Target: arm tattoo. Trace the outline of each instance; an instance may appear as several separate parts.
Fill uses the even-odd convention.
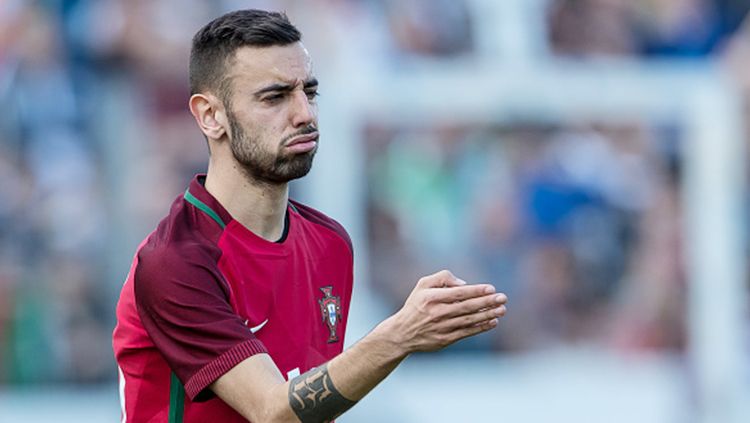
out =
[[[326,363],[291,380],[288,394],[290,406],[302,423],[324,423],[332,421],[353,406],[356,402],[343,397],[334,385],[327,369]]]

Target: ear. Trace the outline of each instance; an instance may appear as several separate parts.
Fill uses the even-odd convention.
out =
[[[217,140],[227,134],[228,122],[223,104],[216,96],[209,94],[195,94],[190,97],[189,104],[189,108],[199,127],[206,137],[210,140]]]

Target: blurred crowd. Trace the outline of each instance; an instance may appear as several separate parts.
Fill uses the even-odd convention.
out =
[[[685,344],[685,282],[681,260],[681,211],[679,202],[680,172],[675,129],[625,122],[618,126],[587,123],[574,126],[548,126],[531,123],[505,127],[453,126],[444,127],[370,128],[370,179],[369,230],[374,282],[398,305],[412,288],[400,281],[414,279],[443,263],[467,280],[492,282],[512,299],[511,311],[497,330],[479,339],[466,341],[458,348],[517,351],[574,343],[594,343],[626,351],[661,349],[680,351]]]
[[[0,2],[0,100],[8,106],[0,116],[0,329],[0,383],[90,382],[114,379],[110,335],[114,322],[114,303],[137,242],[153,227],[193,174],[205,169],[206,146],[187,111],[187,62],[192,34],[209,19],[234,8],[251,7],[285,10],[300,27],[318,65],[324,67],[346,50],[357,50],[363,66],[413,57],[472,57],[476,35],[471,0],[221,0],[5,0]],[[373,121],[363,137],[371,158],[368,215],[373,284],[389,305],[400,304],[418,272],[448,265],[472,279],[494,281],[514,299],[508,323],[498,334],[465,344],[465,348],[519,350],[555,342],[595,339],[624,348],[681,348],[684,343],[684,277],[680,263],[678,130],[648,122],[625,122],[619,126],[602,126],[590,121],[544,128],[532,122],[511,127],[477,127],[428,121],[408,128],[390,128]],[[576,59],[615,55],[644,61],[647,57],[721,57],[734,71],[750,67],[750,31],[739,26],[750,5],[740,0],[547,0],[546,32],[551,53]],[[750,79],[741,70],[736,73],[750,93]]]
[[[550,2],[549,17],[549,37],[553,52],[578,57],[609,56],[621,56],[699,58],[722,52],[730,38],[741,25],[750,5],[746,0],[555,0]]]

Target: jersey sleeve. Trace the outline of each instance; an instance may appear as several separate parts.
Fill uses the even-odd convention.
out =
[[[245,359],[255,354],[267,352],[266,348],[253,334],[231,307],[228,285],[216,267],[217,257],[209,251],[194,248],[178,253],[173,250],[163,251],[145,249],[141,250],[134,278],[134,291],[138,313],[143,325],[153,342],[172,370],[184,385],[186,393],[193,402],[210,399],[214,395],[207,387],[222,375]]]

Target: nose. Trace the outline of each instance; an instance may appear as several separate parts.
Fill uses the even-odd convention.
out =
[[[316,104],[310,101],[306,93],[302,90],[295,90],[293,93],[292,103],[290,112],[291,114],[290,118],[294,127],[305,127],[315,122],[317,115],[317,108]]]

